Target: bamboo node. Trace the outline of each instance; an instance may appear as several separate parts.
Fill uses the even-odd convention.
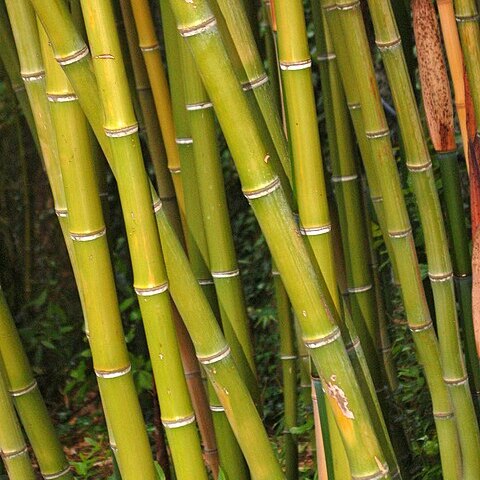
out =
[[[151,296],[163,293],[167,291],[169,286],[168,281],[159,285],[143,288],[138,287],[134,287],[134,289],[137,295],[142,296]]]
[[[352,475],[351,479],[354,480],[380,480],[387,477],[389,473],[389,468],[387,464],[382,464],[380,470],[372,474],[365,475],[359,476],[354,476]]]
[[[153,210],[155,214],[159,212],[162,208],[163,205],[161,200],[159,199],[157,199],[153,204]]]
[[[97,377],[107,379],[111,379],[120,377],[129,374],[131,371],[131,364],[130,364],[126,367],[121,369],[108,371],[100,370],[95,369],[95,373]]]
[[[190,27],[184,28],[180,27],[178,28],[179,32],[182,37],[189,37],[197,35],[205,32],[216,26],[217,22],[215,17],[213,16],[206,20],[196,25]]]
[[[216,353],[212,355],[206,357],[202,357],[198,356],[197,357],[200,363],[204,365],[209,365],[220,361],[224,359],[229,356],[231,352],[230,348],[227,344],[223,349]]]
[[[412,231],[411,227],[407,229],[402,231],[400,231],[388,232],[388,236],[395,239],[404,238],[408,237],[411,233]]]
[[[480,20],[480,16],[477,12],[477,14],[469,15],[455,15],[455,16],[457,23],[473,22],[477,22]]]
[[[388,128],[386,129],[374,132],[366,132],[365,134],[368,139],[376,139],[385,137],[390,135],[390,131]]]
[[[68,210],[66,209],[55,209],[55,213],[57,216],[58,217],[67,217],[68,215]]]
[[[361,1],[357,0],[351,3],[339,4],[337,3],[336,7],[338,10],[345,11],[354,9],[360,6],[360,2]]]
[[[45,78],[45,72],[46,71],[42,70],[41,71],[29,73],[21,73],[21,76],[24,82],[33,82]]]
[[[409,328],[412,333],[417,333],[425,331],[433,327],[433,324],[431,320],[429,322],[421,325],[409,325]]]
[[[198,284],[202,286],[207,285],[213,285],[214,283],[213,279],[212,278],[208,278],[206,279],[198,279]]]
[[[189,145],[193,144],[193,140],[194,139],[185,137],[186,138],[176,138],[175,141],[177,145]]]
[[[70,466],[66,466],[64,469],[56,473],[50,474],[42,474],[44,480],[54,480],[62,477],[70,472]]]
[[[312,62],[310,57],[309,59],[297,61],[279,61],[280,69],[284,71],[295,70],[301,70],[311,68]]]
[[[186,110],[189,111],[194,111],[211,108],[213,107],[213,103],[209,101],[204,101],[206,102],[201,102],[190,104],[186,104]]]
[[[267,83],[268,83],[269,79],[268,75],[265,72],[257,78],[253,80],[245,82],[242,83],[242,87],[243,91],[247,91],[252,90],[261,86]]]
[[[157,50],[160,48],[158,43],[155,44],[150,46],[139,46],[141,51],[144,52],[149,52]]]
[[[272,276],[280,276],[280,272],[276,270],[272,270]]]
[[[235,270],[225,271],[212,271],[211,274],[213,278],[228,278],[235,277],[240,275],[240,273],[239,269],[233,269]]]
[[[172,175],[176,174],[180,174],[181,172],[181,168],[179,167],[168,167],[169,171]]]
[[[83,242],[95,240],[102,237],[106,234],[106,229],[104,226],[103,228],[93,232],[85,233],[76,233],[70,232],[70,237],[75,241],[79,241]]]
[[[296,360],[297,358],[297,356],[295,355],[280,355],[280,360],[286,361],[291,360]]]
[[[459,273],[454,275],[455,278],[460,281],[463,280],[472,278],[471,277],[471,275],[467,273]]]
[[[313,236],[325,234],[329,233],[331,230],[331,225],[330,223],[322,226],[314,227],[300,227],[299,229],[301,234],[305,236]]]
[[[434,412],[433,414],[434,418],[437,418],[443,420],[447,420],[453,418],[454,418],[454,416],[453,412]]]
[[[357,287],[353,287],[347,288],[348,293],[362,293],[371,290],[373,287],[372,283],[367,285]]]
[[[400,37],[399,37],[395,39],[387,42],[383,42],[377,41],[375,42],[378,49],[382,53],[386,51],[392,50],[400,46],[402,42]]]
[[[336,325],[333,330],[328,334],[324,336],[311,340],[312,339],[305,340],[304,338],[304,342],[307,348],[312,349],[319,348],[327,345],[336,341],[341,335],[340,329]]]
[[[247,191],[243,191],[244,196],[249,200],[257,199],[268,195],[278,189],[281,185],[279,177],[275,177],[273,181],[263,187],[255,190]]]
[[[468,383],[468,375],[463,376],[465,377],[454,379],[450,379],[444,378],[444,381],[447,385],[452,386],[457,386],[464,385]]]
[[[331,179],[333,183],[340,183],[352,181],[359,179],[357,174],[351,174],[353,175],[336,176],[332,176]]]
[[[322,6],[323,10],[326,12],[331,12],[337,10],[337,6],[334,2],[334,4]]]
[[[429,272],[428,275],[430,279],[431,282],[445,282],[450,280],[453,279],[453,272],[449,272],[440,274],[433,274]]]
[[[186,426],[195,422],[195,416],[196,415],[193,414],[173,420],[166,420],[162,419],[162,423],[165,428],[171,429],[180,428]]]
[[[350,343],[345,346],[347,352],[350,353],[355,350],[360,346],[360,339],[357,337],[350,342]]]
[[[12,88],[15,93],[18,93],[25,90],[25,86],[22,84],[14,85],[12,85]]]
[[[354,110],[359,109],[361,108],[361,104],[359,103],[348,103],[348,107],[350,110]]]
[[[31,392],[37,388],[38,386],[37,381],[34,379],[28,386],[18,389],[13,390],[9,390],[9,394],[10,393],[12,397],[19,397],[27,394]]]
[[[372,204],[373,203],[379,203],[383,202],[383,197],[381,196],[374,196],[376,197],[371,197]]]
[[[74,63],[81,60],[89,55],[89,49],[87,45],[84,45],[81,49],[74,53],[65,57],[56,57],[56,61],[62,66],[66,66]]]
[[[210,405],[209,407],[212,412],[224,412],[225,410],[223,406],[221,405]]]
[[[26,445],[25,446],[18,450],[9,452],[1,451],[1,455],[3,459],[9,460],[18,457],[27,453],[28,453],[28,449]]]
[[[414,165],[407,163],[406,165],[408,170],[413,173],[417,173],[426,171],[432,168],[432,162],[430,161],[426,163],[421,165]]]
[[[138,124],[136,123],[133,125],[131,125],[117,129],[110,129],[104,128],[105,133],[108,137],[113,138],[118,138],[128,136],[134,134],[138,132]]]
[[[319,55],[316,57],[318,62],[329,61],[336,59],[336,54],[334,53],[325,53],[327,54],[323,54]]]
[[[49,102],[56,103],[64,103],[68,102],[77,101],[78,99],[77,95],[73,94],[47,94],[47,98]]]

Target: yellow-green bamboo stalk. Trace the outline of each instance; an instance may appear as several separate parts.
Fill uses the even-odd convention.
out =
[[[177,478],[207,478],[204,466],[193,412],[182,368],[173,321],[163,257],[151,207],[151,197],[148,180],[143,163],[138,136],[138,129],[130,98],[111,6],[109,2],[99,4],[87,0],[81,2],[94,60],[94,66],[105,114],[104,130],[110,140],[112,154],[117,166],[116,173],[134,272],[134,284],[144,323],[151,360],[162,412],[162,422],[165,427],[171,450]],[[111,81],[118,86],[116,93],[111,91]]]
[[[297,234],[295,224],[278,179],[264,159],[267,153],[220,38],[216,26],[216,20],[206,3],[200,0],[190,4],[176,0],[172,0],[171,4],[176,17],[181,35],[186,38],[195,58],[202,79],[212,101],[236,163],[242,182],[242,187],[257,216],[302,326],[304,340],[307,344],[325,383],[328,398],[335,412],[352,465],[352,474],[357,475],[383,474],[386,478],[390,478],[381,449],[375,437],[368,413],[342,342],[339,329],[335,324],[338,316],[323,278],[317,276],[302,240]],[[239,119],[242,123],[241,136],[237,128]],[[217,82],[221,74],[222,82]]]
[[[415,339],[420,360],[424,367],[432,398],[445,478],[458,478],[461,471],[461,460],[451,402],[446,386],[443,381],[438,348],[433,326],[425,299],[412,237],[412,233],[390,144],[389,133],[379,95],[372,63],[370,57],[364,54],[369,50],[359,4],[340,0],[336,4],[327,0],[322,3],[327,9],[333,5],[333,9],[338,10],[336,21],[333,15],[328,17],[330,29],[341,28],[346,42],[349,46],[348,58],[339,58],[342,62],[355,72],[363,113],[366,136],[376,163],[377,177],[382,178],[381,187],[384,200],[387,226],[402,288],[403,296],[409,324]]]
[[[202,363],[209,366],[206,370],[215,387],[254,476],[262,480],[274,480],[283,478],[255,406],[240,378],[214,316],[193,275],[184,252],[162,209],[157,209],[156,216],[158,229],[162,232],[161,238],[166,257],[172,295],[187,326],[198,356]],[[78,34],[62,2],[45,5],[42,0],[31,0],[49,35],[55,54],[75,88],[82,108],[86,112],[90,122],[103,149],[109,153],[108,157],[112,169],[116,172],[115,158],[111,158],[109,144],[104,141],[106,137],[101,127],[102,111],[95,79],[91,73],[89,52],[84,42]],[[153,204],[159,207],[160,203],[157,194],[152,190]],[[65,56],[71,60],[65,64]],[[262,463],[258,463],[258,458],[262,458]]]
[[[453,405],[462,455],[464,479],[473,478],[480,476],[480,437],[473,403],[470,393],[459,334],[452,266],[448,248],[448,243],[430,157],[423,134],[422,127],[401,46],[401,42],[389,1],[368,0],[375,29],[377,45],[382,53],[383,60],[389,80],[405,150],[407,167],[411,174],[424,234],[429,273],[434,299],[441,360],[444,374],[444,379],[449,389]],[[413,0],[412,4],[419,66],[424,80],[424,69],[434,72],[431,58],[438,62],[442,55],[440,44],[434,42],[435,31],[430,22],[437,19],[430,0]],[[428,107],[433,107],[432,102],[435,98],[443,107],[434,109],[438,116],[448,122],[448,110],[446,100],[450,101],[449,84],[445,73],[444,81],[439,77],[422,92],[424,101],[429,103]],[[454,137],[445,135],[448,123],[442,123],[443,140],[435,144],[443,144],[448,151],[449,143],[455,146]],[[420,57],[423,52],[429,53],[436,52],[436,56]],[[433,112],[433,108],[428,108],[428,116]]]
[[[34,480],[35,476],[29,455],[28,450],[15,410],[8,388],[8,383],[2,359],[0,355],[0,423],[2,427],[0,430],[0,454],[6,468],[9,480]]]

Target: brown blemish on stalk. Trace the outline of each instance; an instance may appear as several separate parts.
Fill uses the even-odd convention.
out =
[[[343,389],[334,383],[336,380],[336,376],[332,375],[330,378],[330,382],[325,381],[326,392],[336,403],[342,413],[345,417],[350,419],[354,419],[355,417],[353,413],[350,409],[348,400]]]
[[[413,22],[423,99],[429,131],[434,147],[437,151],[454,151],[456,147],[454,132],[453,111],[449,81],[442,49],[440,35],[435,8],[430,0],[412,0]]]

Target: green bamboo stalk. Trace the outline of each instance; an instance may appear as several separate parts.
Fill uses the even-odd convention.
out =
[[[302,326],[304,338],[325,382],[329,400],[334,408],[352,465],[353,475],[378,474],[383,473],[386,478],[390,477],[384,465],[384,458],[374,434],[366,408],[342,342],[339,329],[335,324],[338,318],[323,278],[317,276],[301,238],[297,234],[294,220],[282,191],[279,187],[279,181],[268,164],[263,161],[266,151],[225,51],[216,28],[216,21],[207,5],[203,1],[193,4],[172,0],[172,5],[181,35],[186,38],[191,48],[204,84],[215,106],[216,112],[237,165],[243,189],[257,216]],[[242,130],[239,136],[236,126],[242,118]],[[359,436],[361,430],[362,442]]]
[[[119,462],[123,478],[131,478],[140,471],[145,478],[156,478],[147,436],[134,385],[129,358],[124,339],[114,282],[100,200],[86,122],[75,96],[62,71],[46,48],[44,54],[48,78],[47,91],[57,135],[59,154],[69,210],[69,227],[84,289],[86,314],[89,320],[89,339],[100,391],[108,418],[108,423],[114,438],[111,442]],[[125,407],[128,411],[129,423],[125,422]],[[74,139],[70,134],[73,125],[76,133]],[[129,447],[133,443],[136,447],[135,452]]]
[[[15,410],[8,388],[8,383],[2,358],[0,356],[0,423],[2,427],[0,430],[0,453],[8,473],[9,480],[34,480],[35,476],[29,455],[28,450]]]
[[[173,322],[163,257],[151,207],[151,196],[138,139],[138,128],[131,103],[111,6],[108,2],[100,5],[88,1],[81,1],[88,35],[92,49],[95,69],[105,113],[105,132],[110,139],[112,153],[117,164],[116,174],[133,265],[135,290],[137,294],[144,323],[151,360],[162,412],[162,422],[165,427],[171,450],[177,478],[206,478],[194,416],[182,368]],[[114,80],[119,89],[113,94],[109,87]]]
[[[375,159],[377,174],[382,180],[381,186],[385,207],[387,227],[395,257],[409,324],[415,340],[420,361],[424,366],[432,397],[444,471],[444,478],[457,478],[461,470],[461,460],[451,402],[443,380],[438,348],[423,290],[409,222],[389,139],[389,133],[381,104],[372,64],[370,58],[362,53],[369,50],[360,9],[357,5],[346,1],[338,1],[332,7],[332,2],[324,1],[323,7],[337,9],[336,23],[333,15],[328,17],[331,30],[341,27],[346,42],[350,47],[348,58],[340,58],[340,62],[348,63],[350,71],[356,72],[356,87],[359,92],[363,113],[366,136]]]
[[[260,479],[274,480],[283,478],[256,408],[239,376],[238,371],[231,359],[227,346],[208,303],[202,293],[192,272],[180,243],[161,208],[157,209],[156,216],[157,226],[161,234],[162,245],[166,253],[167,266],[172,295],[185,322],[199,358],[204,364],[211,366],[205,369],[212,380],[223,406],[246,457],[253,474]],[[57,59],[64,63],[63,67],[75,89],[83,109],[86,113],[98,139],[105,151],[110,152],[109,144],[104,141],[106,137],[101,127],[102,110],[99,102],[97,85],[89,67],[90,59],[84,41],[79,37],[71,20],[62,3],[49,4],[47,9],[40,0],[31,0],[48,33]],[[160,203],[157,194],[152,190],[153,204],[159,207]],[[116,172],[115,160],[107,155],[112,169]],[[65,65],[62,54],[73,59]],[[258,463],[258,458],[262,458],[262,463]]]
[[[376,43],[380,50],[389,80],[405,150],[407,167],[411,173],[425,239],[430,281],[434,297],[440,354],[445,380],[451,395],[462,455],[464,478],[474,478],[480,476],[480,437],[473,403],[468,386],[468,379],[464,364],[462,348],[460,343],[452,267],[440,203],[436,189],[431,160],[423,134],[422,127],[401,46],[401,42],[389,1],[368,0],[376,33]],[[436,14],[429,0],[412,0],[414,26],[420,70],[423,77],[425,66],[432,75],[434,67],[430,62],[434,58],[438,69],[438,59],[443,57],[440,44],[433,41],[434,30],[428,24],[428,17],[436,22]],[[435,110],[442,120],[441,132],[444,137],[441,142],[445,149],[455,145],[454,135],[445,136],[448,125],[443,120],[449,120],[447,111],[451,113],[450,120],[453,128],[453,107],[447,108],[445,92],[450,101],[448,77],[445,70],[444,82],[437,76],[435,83],[430,84],[431,89],[423,89],[424,102],[431,102],[436,98],[441,107]],[[437,53],[435,57],[421,57],[424,52],[428,54]],[[429,116],[434,111],[429,108]]]
[[[279,113],[275,105],[272,88],[264,68],[244,6],[241,1],[233,0],[215,0],[219,7],[224,18],[242,64],[246,78],[242,80],[242,87],[248,96],[253,93],[276,149],[282,166],[288,178],[291,179],[291,167],[288,148]]]
[[[282,372],[282,380],[284,404],[284,424],[285,474],[287,480],[296,480],[298,477],[298,446],[295,437],[291,434],[290,429],[297,426],[297,357],[295,345],[295,332],[293,318],[287,293],[279,274],[274,268],[272,271],[275,295],[275,299],[280,338],[280,357]]]
[[[193,142],[193,155],[194,164],[191,168],[195,172],[204,227],[210,267],[218,299],[224,334],[231,347],[235,361],[244,373],[244,379],[255,401],[259,402],[259,397],[253,349],[240,274],[236,258],[228,211],[220,158],[216,140],[216,134],[212,104],[209,100],[197,72],[191,53],[182,42],[179,47],[182,54],[183,74],[185,89],[185,111],[187,111]]]
[[[43,476],[56,475],[63,471],[63,476],[57,477],[63,480],[72,479],[66,459],[50,419],[44,402],[33,374],[2,290],[0,288],[0,355],[3,361],[5,372],[8,382],[8,388],[24,428],[36,455]]]

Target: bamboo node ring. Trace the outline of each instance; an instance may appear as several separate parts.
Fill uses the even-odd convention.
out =
[[[431,320],[428,323],[420,325],[409,325],[409,328],[412,333],[417,333],[428,330],[429,329],[433,327],[433,324]]]
[[[361,108],[361,104],[359,103],[349,103],[347,104],[349,109],[352,110],[360,109]]]
[[[142,296],[151,296],[163,293],[167,291],[169,286],[168,282],[164,282],[164,283],[155,286],[149,287],[144,288],[134,287],[134,289],[137,295]]]
[[[325,53],[327,54],[322,54],[317,56],[317,61],[321,62],[326,61],[328,61],[336,59],[336,54],[334,53]]]
[[[13,397],[19,397],[27,394],[31,392],[36,389],[38,385],[36,380],[34,379],[29,385],[23,388],[18,389],[14,390],[9,390],[10,395]]]
[[[362,293],[371,290],[373,287],[372,283],[367,285],[357,287],[353,287],[347,288],[347,292],[350,293]]]
[[[281,185],[279,177],[275,177],[272,182],[258,189],[249,191],[243,191],[244,196],[249,200],[261,198],[268,195],[278,189]]]
[[[78,241],[83,242],[95,240],[102,237],[106,234],[106,228],[104,227],[96,231],[87,233],[76,233],[70,232],[70,236],[74,241]]]
[[[379,464],[380,470],[372,474],[365,475],[359,476],[352,476],[351,479],[354,480],[380,480],[386,477],[389,473],[389,468],[387,464],[383,465]]]
[[[27,453],[28,451],[28,449],[26,445],[25,446],[18,450],[10,452],[1,451],[1,456],[5,459],[10,459],[18,457]]]
[[[428,275],[431,281],[434,282],[445,282],[451,280],[453,277],[453,272],[449,272],[440,274],[433,274],[429,272]]]
[[[272,276],[280,276],[280,272],[276,270],[272,270]]]
[[[444,382],[448,385],[453,386],[458,386],[463,385],[468,383],[468,375],[465,375],[464,377],[456,379],[450,379],[444,378]]]
[[[191,138],[176,138],[175,141],[176,144],[179,145],[189,145],[193,144],[193,139]]]
[[[456,20],[458,23],[473,22],[477,22],[480,20],[480,16],[477,12],[477,14],[471,15],[461,16],[463,15],[455,15]]]
[[[337,4],[336,7],[338,10],[343,11],[351,10],[356,8],[360,6],[360,1],[358,0],[356,1],[351,3],[345,4]]]
[[[210,405],[209,407],[211,412],[224,412],[225,410],[223,406],[219,405]]]
[[[190,104],[186,104],[186,110],[189,111],[196,111],[204,109],[212,108],[213,107],[213,103],[209,101],[204,101],[206,102],[201,102]]]
[[[285,360],[283,361],[292,360],[296,360],[297,358],[297,356],[295,355],[280,355],[280,360]]]
[[[62,470],[56,473],[50,474],[42,474],[44,480],[54,480],[60,478],[70,472],[70,466],[67,466]]]
[[[18,93],[25,90],[25,86],[22,84],[18,84],[20,85],[12,85],[12,88],[15,93]]]
[[[68,215],[68,210],[66,209],[55,209],[55,214],[59,217],[67,217]]]
[[[220,361],[224,359],[229,356],[231,352],[230,348],[227,344],[223,349],[216,353],[212,355],[205,357],[201,357],[197,356],[199,362],[203,364],[204,365],[209,365]]]
[[[360,344],[360,341],[358,337],[356,337],[356,338],[351,341],[353,342],[351,342],[345,346],[347,352],[349,353],[357,349]]]
[[[214,284],[214,282],[212,278],[207,278],[209,279],[198,279],[198,284],[202,286],[203,285],[210,285]]]
[[[78,99],[77,95],[73,94],[48,94],[47,97],[48,101],[54,103],[63,103],[70,102],[78,100]]]
[[[284,71],[295,70],[301,70],[311,68],[312,62],[310,57],[309,59],[297,61],[279,61],[280,69]]]
[[[357,178],[358,180],[358,175],[356,174],[351,174],[353,175],[334,176],[331,177],[332,182],[335,183],[342,183],[356,180]]]
[[[373,203],[379,203],[383,202],[383,197],[381,196],[377,196],[375,197],[371,197],[372,204]]]
[[[368,139],[376,139],[385,137],[390,135],[390,131],[387,127],[387,129],[374,132],[366,132],[366,134],[365,134]]]
[[[264,73],[257,78],[253,80],[242,83],[242,87],[243,91],[247,91],[255,89],[267,83],[268,83],[269,79],[268,74]]]
[[[140,50],[143,52],[149,52],[157,50],[160,48],[158,43],[155,44],[150,46],[140,46]]]
[[[89,49],[87,45],[84,45],[81,49],[74,53],[65,57],[56,57],[56,61],[62,66],[64,66],[69,65],[81,60],[87,56],[89,55]]]
[[[153,209],[154,213],[158,213],[162,208],[163,205],[161,200],[159,199],[157,199],[153,204]]]
[[[24,82],[31,82],[39,80],[45,78],[45,72],[46,71],[42,70],[41,71],[29,73],[21,73],[21,76]]]
[[[326,224],[326,225],[315,227],[300,227],[299,229],[301,234],[305,236],[313,236],[326,234],[330,232],[332,227],[331,228],[331,224]]]
[[[134,134],[138,132],[138,125],[136,122],[135,124],[117,129],[110,129],[104,128],[105,133],[108,137],[113,138],[118,138],[123,137]]]
[[[239,269],[233,269],[235,270],[225,271],[212,271],[211,274],[213,278],[228,278],[235,277],[240,275],[240,273]]]
[[[413,173],[423,172],[428,170],[432,168],[432,163],[430,160],[429,162],[421,165],[416,165],[408,164],[406,165],[408,170]]]
[[[333,5],[327,5],[322,7],[325,12],[331,12],[337,10],[337,5],[335,4],[331,4]]]
[[[203,33],[216,26],[217,22],[215,17],[213,16],[206,20],[196,25],[190,27],[184,28],[178,28],[179,32],[182,37],[189,37],[197,35]]]
[[[388,232],[389,237],[394,239],[405,238],[409,236],[413,230],[410,228],[407,229],[402,231],[392,232]]]
[[[453,418],[454,416],[453,412],[434,412],[433,415],[434,417],[439,419],[446,420]]]
[[[120,377],[126,375],[131,372],[131,364],[130,364],[126,367],[121,369],[108,371],[100,370],[95,369],[95,373],[97,377],[107,379],[111,379]]]
[[[181,172],[181,168],[179,167],[168,167],[169,170],[171,174],[180,174]]]
[[[162,418],[162,423],[165,428],[171,429],[180,428],[186,426],[195,422],[195,416],[196,415],[193,414],[173,420],[163,420]]]
[[[376,45],[380,52],[382,52],[392,50],[400,46],[402,42],[400,37],[397,38],[391,41],[385,42],[375,41]]]
[[[312,340],[304,340],[306,347],[310,349],[313,349],[325,346],[336,341],[341,335],[340,329],[336,325],[333,330],[328,334],[322,337]]]

